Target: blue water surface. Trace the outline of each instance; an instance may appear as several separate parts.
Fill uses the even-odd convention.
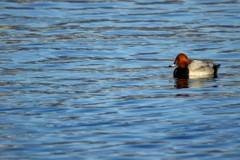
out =
[[[107,159],[112,160],[129,159],[133,160],[150,159],[240,159],[240,103],[239,99],[240,87],[240,18],[239,1],[222,0],[218,1],[173,0],[169,1],[145,0],[126,1],[122,0],[57,1],[31,0],[16,0],[12,1],[2,0],[0,4],[0,148],[0,159],[9,159],[13,160],[28,159]],[[217,78],[209,78],[182,80],[174,79],[172,75],[173,69],[168,67],[173,61],[177,54],[182,52],[186,53],[192,59],[208,60],[221,65]]]

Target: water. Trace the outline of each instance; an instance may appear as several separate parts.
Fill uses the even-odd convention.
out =
[[[233,159],[240,159],[240,128],[240,103],[239,98],[240,70],[240,46],[240,18],[239,1],[230,0],[212,1],[177,0],[167,1],[145,1],[141,0],[127,1],[122,0],[59,1],[17,0],[17,1],[0,1],[0,83],[1,87],[0,94],[0,155],[1,159],[119,159]],[[176,55],[181,52],[185,52],[190,58],[210,60],[222,64],[217,78],[193,79],[186,81],[172,79],[173,68],[167,68],[173,61]]]

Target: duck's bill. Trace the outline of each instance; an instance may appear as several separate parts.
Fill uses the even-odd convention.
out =
[[[174,64],[170,65],[168,66],[170,67],[176,67],[176,65]]]

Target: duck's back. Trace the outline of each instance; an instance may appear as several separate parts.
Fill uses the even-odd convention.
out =
[[[211,63],[206,61],[196,60],[192,60],[190,64],[188,65],[189,73],[190,76],[201,76],[214,75],[214,64]]]

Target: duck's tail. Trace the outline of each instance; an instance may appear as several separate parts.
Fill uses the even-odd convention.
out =
[[[214,70],[214,77],[217,77],[217,73],[219,68],[220,68],[221,65],[219,64],[214,64],[213,68]]]

